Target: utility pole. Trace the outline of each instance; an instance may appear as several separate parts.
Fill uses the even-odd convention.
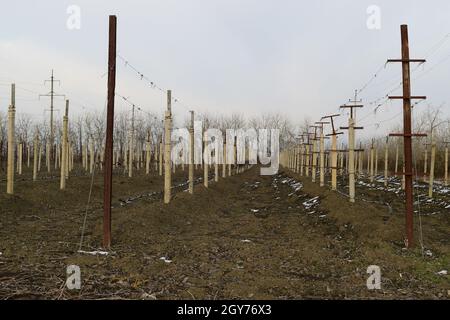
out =
[[[343,132],[336,132],[334,124],[334,118],[340,116],[339,114],[335,114],[331,115],[328,115],[321,118],[324,119],[330,119],[332,129],[332,133],[331,134],[327,134],[327,136],[331,136],[332,143],[331,144],[331,171],[332,181],[331,186],[332,184],[332,190],[337,190],[337,151],[338,153],[337,146],[337,136],[343,134]]]
[[[59,97],[57,96],[64,97],[65,100],[65,95],[60,94],[56,94],[54,90],[54,83],[57,82],[60,84],[59,80],[54,79],[54,73],[52,68],[51,73],[51,75],[50,80],[45,80],[44,83],[50,82],[50,84],[51,88],[49,93],[39,95],[39,97],[43,96],[50,97],[50,140],[49,138],[50,148],[49,159],[53,159],[54,157],[53,153],[54,135],[54,114],[53,116],[54,108],[54,97]],[[50,167],[50,161],[52,160],[49,160],[49,169]]]
[[[355,150],[355,130],[363,129],[363,127],[355,127],[356,111],[353,110],[357,108],[361,108],[364,106],[361,104],[357,104],[361,102],[361,100],[357,101],[357,91],[355,91],[355,97],[353,101],[349,99],[349,103],[354,103],[350,105],[343,105],[339,108],[344,109],[350,109],[350,116],[348,122],[348,127],[340,127],[341,131],[342,130],[348,129],[348,142],[349,146],[348,155],[349,159],[348,163],[349,185],[349,198],[351,203],[355,202],[355,163],[354,152],[359,150]]]
[[[412,152],[412,136],[427,136],[423,134],[413,134],[411,128],[411,99],[426,99],[426,96],[411,96],[410,75],[410,62],[424,63],[427,60],[421,59],[410,59],[409,50],[408,29],[407,25],[401,25],[401,43],[402,59],[391,59],[387,61],[388,63],[393,62],[402,62],[403,96],[389,96],[389,99],[399,99],[403,100],[403,133],[389,134],[392,136],[402,136],[404,139],[404,161],[405,167],[404,171],[405,181],[405,195],[406,201],[405,205],[406,217],[406,247],[409,248],[413,246],[413,185]]]
[[[104,187],[104,206],[103,229],[103,246],[109,249],[111,244],[111,209],[112,187],[112,164],[113,142],[114,116],[114,105],[116,77],[116,53],[117,21],[117,17],[113,15],[109,15],[109,35],[108,80],[107,113],[105,153]]]

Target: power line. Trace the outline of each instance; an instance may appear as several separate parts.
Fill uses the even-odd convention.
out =
[[[125,66],[129,68],[136,73],[140,80],[147,82],[150,88],[155,89],[163,93],[165,93],[167,90],[163,88],[156,84],[156,82],[147,77],[144,73],[140,71],[125,58],[121,55],[117,53],[117,58],[118,58],[124,62]],[[179,98],[173,97],[171,97],[172,102],[177,103],[180,105],[189,109],[189,106],[186,105],[181,102]]]

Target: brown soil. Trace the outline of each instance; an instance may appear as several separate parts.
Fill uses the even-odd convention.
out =
[[[29,172],[17,179],[15,196],[9,196],[2,192],[0,196],[0,299],[141,299],[257,299],[356,298],[371,299],[450,298],[450,276],[436,273],[450,268],[450,211],[437,202],[421,206],[421,219],[424,249],[418,244],[414,250],[405,250],[403,242],[404,224],[403,200],[401,195],[364,186],[357,186],[358,201],[351,205],[345,195],[284,170],[275,176],[260,176],[258,167],[254,167],[244,173],[221,179],[206,189],[200,182],[196,186],[194,195],[187,194],[185,184],[178,187],[171,203],[164,206],[161,195],[162,179],[154,172],[148,177],[140,171],[132,180],[120,173],[114,175],[113,192],[113,245],[109,256],[95,256],[78,252],[81,233],[91,181],[90,177],[81,173],[70,178],[65,191],[60,191],[57,177],[44,177],[38,182],[31,182]],[[98,250],[102,240],[102,175],[95,175],[92,196],[88,211],[83,250],[87,251]],[[82,290],[65,289],[66,266],[75,264],[81,267]],[[367,290],[367,268],[370,264],[380,266],[382,274],[382,290]],[[174,177],[174,185],[186,183],[187,171],[178,170]],[[420,235],[419,222],[416,216],[416,235]],[[450,194],[440,198],[450,203]],[[0,190],[7,189],[2,180]],[[195,175],[200,178],[203,172],[199,171]]]

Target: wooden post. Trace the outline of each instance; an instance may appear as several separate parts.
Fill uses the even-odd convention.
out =
[[[429,182],[429,186],[428,197],[431,198],[433,197],[433,193],[434,173],[435,167],[436,147],[436,143],[432,132],[431,135],[431,154],[430,165]]]
[[[444,164],[444,186],[448,186],[448,146],[449,142],[445,142],[445,154],[444,159],[445,157]]]
[[[209,165],[207,161],[205,161],[204,153],[202,156],[204,173],[204,178],[203,176],[204,183],[204,187],[207,188],[208,188],[209,180],[209,175],[208,177],[209,169]],[[203,143],[204,147],[203,150],[205,153],[206,148],[207,138],[207,133],[205,130],[203,133]],[[210,156],[211,155],[208,155],[208,159]]]
[[[46,160],[47,170],[49,174],[51,170],[50,166],[51,160],[50,162],[51,150],[51,145],[48,140],[46,144]]]
[[[354,119],[351,117],[349,120],[348,136],[349,142],[348,166],[349,182],[349,198],[350,202],[355,202],[355,169],[354,160],[355,138],[355,132]]]
[[[27,141],[27,168],[29,168],[30,167],[31,159],[30,160],[31,156],[31,146]]]
[[[164,126],[165,124],[164,147],[164,203],[167,204],[170,202],[171,196],[171,129],[172,125],[171,112],[171,90],[167,90],[167,109],[165,113],[165,119]]]
[[[94,142],[92,136],[90,139],[90,172],[91,175],[93,173],[95,162],[95,157]]]
[[[370,148],[367,153],[367,174],[369,177],[370,180],[371,170],[371,160],[370,162],[371,156],[371,148]]]
[[[395,176],[398,176],[398,171],[399,155],[399,146],[400,145],[396,144],[396,148],[395,163]]]
[[[38,162],[38,172],[42,171],[41,170],[41,166],[42,150],[42,145],[40,142],[39,147]]]
[[[164,154],[163,148],[162,139],[161,137],[161,141],[159,145],[159,175],[162,176],[163,174],[163,152]]]
[[[309,139],[308,137],[308,141],[306,145],[305,146],[305,166],[306,164],[305,171],[305,176],[308,177],[309,177],[310,167],[310,148]]]
[[[134,133],[132,128],[132,131],[130,135],[129,152],[129,158],[128,163],[129,167],[128,170],[128,174],[129,178],[132,178],[133,174],[134,153]],[[133,116],[134,114],[134,105],[133,107]],[[134,119],[134,116],[133,117]]]
[[[331,158],[331,162],[332,184],[332,189],[333,191],[337,190],[337,135],[335,134],[333,135],[332,136]]]
[[[424,180],[427,174],[428,168],[427,169],[428,165],[428,150],[427,145],[425,145],[424,156]]]
[[[375,167],[374,176],[375,178],[378,174],[378,147],[376,144],[375,149]]]
[[[190,136],[190,140],[189,147],[190,145],[189,152],[189,174],[188,172],[189,178],[189,193],[192,194],[194,193],[194,160],[195,162],[194,155],[194,151],[195,153],[194,146],[194,111],[190,111],[191,115],[190,127],[189,130]]]
[[[226,143],[224,143],[223,146],[223,156],[222,173],[222,177],[225,178],[226,176]]]
[[[67,170],[66,166],[69,164],[67,163],[68,157],[68,149],[67,145],[68,135],[67,129],[68,131],[68,116],[69,100],[66,100],[66,103],[65,114],[63,118],[63,124],[62,147],[61,167],[60,182],[60,188],[61,190],[65,189],[66,183],[66,178]]]
[[[372,139],[372,142],[370,152],[370,182],[372,183],[374,182],[375,166],[374,159],[375,153],[374,146],[374,142]]]
[[[69,100],[66,100],[66,113],[64,114],[63,121],[63,133],[61,145],[62,149],[61,162],[61,174],[59,188],[62,190],[66,188],[67,162],[68,158],[67,135],[67,130],[69,119]]]
[[[324,186],[325,184],[325,174],[324,170],[325,170],[324,145],[324,138],[323,127],[321,128],[320,139],[320,186]]]
[[[150,133],[149,131],[147,135],[146,150],[146,175],[148,175],[150,171],[150,159],[151,155],[150,150]]]
[[[7,194],[14,194],[14,159],[15,137],[15,84],[12,84],[11,89],[11,104],[8,109],[8,139],[7,162]]]
[[[24,143],[20,142],[18,148],[18,174],[21,175],[22,175],[22,171],[23,157],[23,144]]]
[[[217,182],[219,181],[219,168],[218,159],[219,157],[217,152],[216,151],[216,147],[214,150],[214,158],[215,164],[214,162],[215,173],[215,177],[214,181]]]
[[[388,185],[388,137],[386,137],[385,150],[384,173],[384,185],[386,189]]]
[[[363,162],[364,150],[363,152],[361,141],[360,143],[360,149],[358,153],[359,155],[359,175],[362,176],[363,174],[363,170],[364,170],[363,166]]]
[[[317,146],[316,141],[317,143],[317,138],[316,135],[312,141],[312,163],[311,167],[312,171],[312,182],[316,182],[316,178],[317,170],[316,168],[317,164]]]
[[[38,145],[39,144],[38,137],[38,132],[37,127],[36,130],[33,145],[33,181],[35,181],[37,180],[38,162],[38,150],[39,152]]]

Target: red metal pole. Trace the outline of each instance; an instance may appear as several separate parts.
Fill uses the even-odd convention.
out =
[[[409,52],[408,29],[407,25],[401,25],[402,56],[403,95],[403,109],[404,141],[405,169],[405,195],[406,201],[405,205],[406,209],[406,223],[407,247],[413,247],[413,187],[412,164],[412,159],[411,114],[411,106],[410,69]]]
[[[109,249],[111,244],[111,209],[112,187],[112,167],[113,145],[114,108],[116,65],[116,34],[117,20],[116,16],[109,16],[109,46],[108,69],[108,87],[107,110],[107,117],[106,140],[105,146],[104,191],[104,207],[103,230],[103,247]]]

